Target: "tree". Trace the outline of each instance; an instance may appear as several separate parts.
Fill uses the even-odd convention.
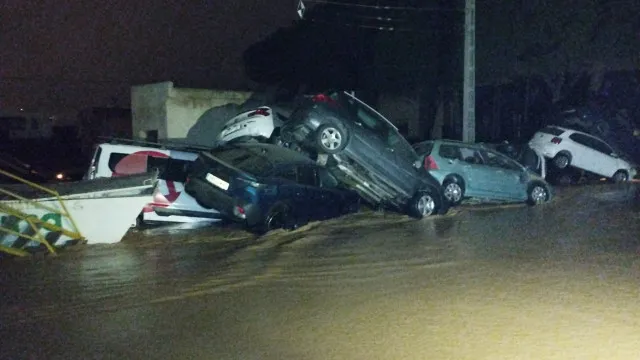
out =
[[[640,11],[640,2],[634,1],[578,0],[555,1],[551,0],[531,0],[505,1],[478,4],[478,75],[480,83],[494,83],[518,76],[542,76],[552,92],[554,101],[561,100],[564,90],[568,89],[586,73],[592,80],[592,88],[598,88],[603,73],[608,70],[627,69],[635,67],[638,42],[638,15]]]

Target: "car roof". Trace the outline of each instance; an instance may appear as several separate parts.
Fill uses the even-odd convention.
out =
[[[480,143],[469,143],[462,141],[458,140],[442,139],[432,139],[434,140],[429,140],[418,143],[413,145],[414,148],[419,145],[431,142],[434,143],[447,144],[458,145],[462,145],[475,148],[493,150]]]

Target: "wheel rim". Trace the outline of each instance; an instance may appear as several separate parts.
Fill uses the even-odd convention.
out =
[[[444,193],[445,197],[450,201],[456,203],[454,202],[458,202],[461,199],[462,195],[462,190],[460,186],[456,183],[451,183],[446,186]]]
[[[276,211],[268,216],[267,221],[267,230],[273,230],[277,229],[284,228],[285,224],[284,217],[286,216],[280,211]]]
[[[567,166],[569,161],[569,159],[565,156],[561,156],[556,159],[556,164],[559,168],[563,168]]]
[[[321,134],[321,143],[324,148],[328,150],[335,150],[339,148],[342,142],[342,135],[337,129],[332,127],[328,127],[323,130]]]
[[[418,212],[423,216],[428,216],[432,214],[434,212],[435,208],[435,201],[430,195],[426,194],[422,195],[418,201],[417,206]]]
[[[539,204],[545,202],[547,198],[547,191],[541,186],[535,186],[532,190],[531,194],[531,198],[535,204]]]

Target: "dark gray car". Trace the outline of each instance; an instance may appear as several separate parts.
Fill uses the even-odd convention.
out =
[[[338,91],[334,91],[314,96],[301,104],[291,115],[290,119],[281,129],[282,141],[295,143],[307,151],[330,156],[327,165],[342,182],[349,183],[365,199],[375,204],[391,205],[413,216],[420,218],[437,212],[445,213],[449,206],[443,194],[441,184],[420,166],[416,166],[417,155],[411,146],[398,131],[396,127],[379,113],[349,93]]]

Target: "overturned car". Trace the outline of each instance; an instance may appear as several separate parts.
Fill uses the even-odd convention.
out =
[[[361,196],[372,204],[395,208],[414,217],[419,218],[438,213],[446,213],[450,205],[444,196],[440,183],[424,169],[418,161],[417,154],[392,123],[379,113],[351,94],[341,91],[332,91],[310,97],[294,110],[289,119],[281,129],[282,142],[294,144],[326,161],[326,165],[339,180],[357,191]]]

